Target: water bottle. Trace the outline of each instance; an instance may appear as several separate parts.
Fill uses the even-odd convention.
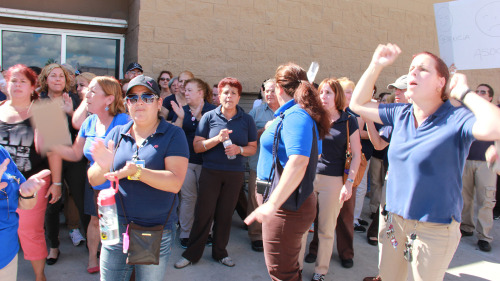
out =
[[[224,149],[225,148],[229,146],[232,145],[232,142],[229,138],[223,142]],[[227,155],[227,158],[230,160],[232,160],[236,158],[236,155]]]
[[[116,244],[120,241],[119,236],[119,230],[117,209],[115,199],[115,195],[118,190],[118,186],[117,181],[111,181],[111,187],[100,191],[97,201],[98,201],[99,224],[100,228],[101,243],[104,245],[112,245]],[[116,188],[113,188],[113,183],[115,183]]]

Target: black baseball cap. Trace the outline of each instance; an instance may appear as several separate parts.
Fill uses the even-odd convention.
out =
[[[125,73],[126,73],[134,69],[139,69],[142,73],[143,71],[142,66],[138,63],[136,62],[132,62],[134,63],[130,63],[127,68]]]
[[[160,90],[156,80],[148,76],[143,75],[139,75],[131,80],[128,85],[127,94],[126,92],[127,96],[129,92],[134,86],[140,86],[138,85],[144,86],[151,90],[155,95],[159,96],[160,94]]]

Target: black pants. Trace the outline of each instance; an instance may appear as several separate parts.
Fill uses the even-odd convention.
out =
[[[69,191],[73,196],[76,205],[78,209],[80,218],[86,234],[86,229],[90,220],[85,218],[83,207],[84,191],[86,179],[87,167],[87,159],[83,159],[78,162],[69,162],[63,161],[62,181],[66,183],[69,189]],[[62,199],[53,204],[48,204],[45,216],[45,227],[49,248],[59,248],[59,225],[60,223],[59,216],[62,206]],[[64,187],[61,192],[66,192]]]
[[[202,168],[199,181],[199,191],[196,205],[193,225],[189,237],[188,248],[183,252],[182,256],[192,262],[197,262],[202,256],[209,233],[212,222],[214,222],[213,231],[213,237],[212,256],[215,260],[219,260],[228,256],[226,249],[229,240],[232,217],[244,179],[244,172],[225,171]]]

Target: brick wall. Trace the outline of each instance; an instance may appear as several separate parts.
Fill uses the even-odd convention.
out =
[[[390,42],[398,44],[404,52],[392,67],[385,69],[377,83],[378,89],[383,89],[401,75],[407,72],[413,54],[426,50],[439,54],[432,3],[446,1],[418,0],[193,0],[140,0],[138,44],[138,60],[143,66],[146,74],[156,77],[161,70],[167,69],[175,73],[188,69],[211,84],[226,76],[235,76],[243,83],[243,92],[257,92],[262,81],[272,75],[279,64],[294,61],[307,70],[311,61],[318,61],[320,65],[317,82],[329,76],[347,76],[356,82],[370,61],[373,51],[379,43]],[[467,71],[471,87],[482,82],[490,83],[500,94],[500,69]]]

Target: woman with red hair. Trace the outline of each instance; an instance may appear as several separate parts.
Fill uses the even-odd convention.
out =
[[[251,116],[246,113],[238,104],[241,96],[242,86],[237,79],[228,77],[221,80],[218,85],[221,105],[216,108],[204,114],[199,122],[193,144],[195,153],[201,153],[203,162],[199,182],[199,190],[196,205],[193,225],[189,236],[188,247],[184,252],[181,259],[175,264],[175,268],[182,268],[198,261],[202,256],[209,234],[210,228],[213,221],[213,239],[212,256],[215,260],[228,267],[233,267],[235,264],[229,256],[226,249],[229,240],[232,215],[234,211],[240,191],[243,185],[246,160],[246,156],[255,155],[257,143],[257,132],[255,124]]]
[[[24,65],[18,64],[9,68],[6,74],[8,100],[0,103],[0,131],[2,135],[3,145],[10,154],[22,174],[26,178],[50,167],[52,177],[44,179],[46,183],[41,187],[38,193],[35,207],[29,210],[18,210],[19,218],[19,236],[25,259],[31,262],[37,281],[46,280],[44,270],[47,254],[44,225],[47,203],[54,204],[61,198],[61,185],[53,184],[61,182],[62,161],[56,154],[47,153],[48,160],[37,152],[35,140],[35,131],[30,122],[32,104],[38,99],[38,95],[34,92],[37,78],[33,70]]]

